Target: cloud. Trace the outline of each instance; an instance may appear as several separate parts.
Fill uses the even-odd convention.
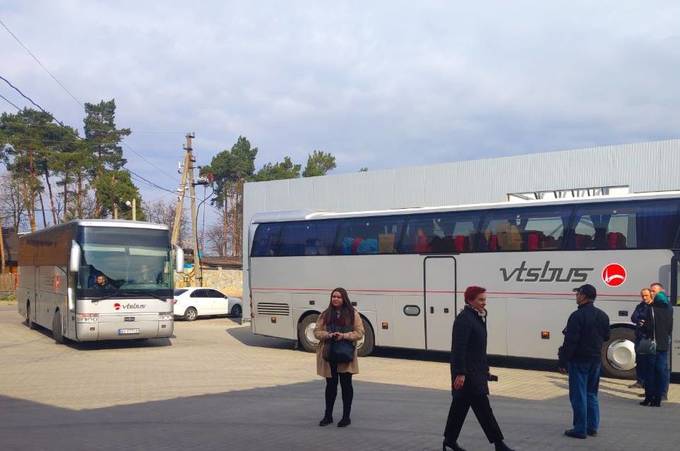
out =
[[[675,18],[680,17],[680,6],[667,2],[474,2],[300,2],[90,2],[76,0],[57,2],[4,2],[1,18],[81,101],[116,98],[119,125],[133,129],[129,144],[167,172],[174,173],[186,130],[196,132],[195,148],[200,162],[208,162],[215,153],[232,145],[240,134],[260,148],[259,165],[289,155],[301,162],[316,148],[338,155],[338,172],[354,171],[363,166],[374,169],[673,137],[678,137],[680,91],[676,81],[680,66],[680,39]],[[62,120],[80,126],[83,112],[2,29],[0,43],[4,63],[1,71]],[[178,183],[129,153],[130,168],[171,189]],[[12,95],[5,87],[0,87],[2,95]]]

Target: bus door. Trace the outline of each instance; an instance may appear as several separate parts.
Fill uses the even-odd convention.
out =
[[[673,307],[673,320],[672,343],[670,355],[671,363],[671,371],[675,373],[680,372],[680,299],[678,289],[680,274],[680,267],[679,263],[680,259],[680,252],[676,252],[671,261],[671,267],[670,294],[669,301]]]
[[[424,282],[423,291],[425,315],[425,324],[426,350],[450,351],[451,347],[452,327],[456,312],[456,259],[452,256],[429,256],[424,258]]]

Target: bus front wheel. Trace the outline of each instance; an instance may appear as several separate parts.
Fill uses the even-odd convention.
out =
[[[370,324],[367,320],[362,317],[362,320],[364,328],[364,336],[357,344],[357,352],[358,356],[363,357],[371,354],[374,349],[375,339],[373,330]]]
[[[635,379],[635,335],[633,330],[628,328],[616,328],[611,330],[610,339],[603,344],[601,356],[603,374],[604,376],[616,378]]]
[[[305,316],[298,324],[298,341],[303,350],[310,352],[316,352],[319,341],[314,335],[314,331],[319,315],[315,313]]]

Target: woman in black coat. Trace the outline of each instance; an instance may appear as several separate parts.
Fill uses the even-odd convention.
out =
[[[486,288],[471,286],[465,290],[465,308],[459,313],[454,322],[453,329],[451,361],[452,393],[453,397],[444,434],[443,450],[450,448],[456,451],[465,451],[456,443],[468,412],[471,406],[490,443],[494,444],[497,451],[513,451],[503,442],[504,438],[493,414],[489,401],[488,380],[497,378],[490,375],[487,361],[486,298]]]

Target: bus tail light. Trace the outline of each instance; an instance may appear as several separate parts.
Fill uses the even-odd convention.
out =
[[[161,321],[169,321],[173,320],[173,313],[171,312],[160,312],[158,315],[158,320]]]
[[[76,317],[76,321],[78,322],[85,323],[91,323],[98,322],[99,317],[99,313],[77,313]]]
[[[550,339],[550,331],[546,330],[542,330],[544,331],[541,331],[541,338],[544,339]]]

